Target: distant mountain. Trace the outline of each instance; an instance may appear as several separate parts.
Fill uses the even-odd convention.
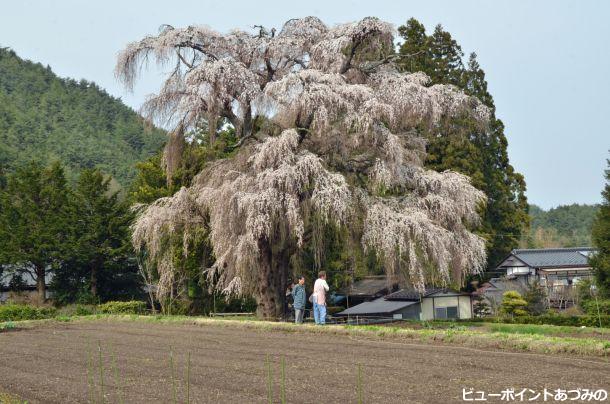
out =
[[[68,177],[74,178],[82,168],[96,167],[113,176],[125,187],[135,175],[135,163],[147,158],[159,150],[165,139],[163,131],[150,126],[135,112],[92,82],[58,78],[48,67],[19,58],[15,52],[7,48],[0,48],[0,168],[9,171],[18,166],[34,159],[44,162],[59,160],[65,164]]]
[[[532,248],[570,247],[587,246],[591,246],[591,229],[594,218],[598,209],[598,205],[588,205],[570,204],[556,207],[546,211],[535,205],[530,205],[529,210],[531,218],[531,227],[527,238],[522,241],[522,246]]]

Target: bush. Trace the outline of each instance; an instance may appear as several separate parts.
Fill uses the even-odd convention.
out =
[[[90,305],[77,304],[75,305],[68,305],[58,308],[58,314],[64,316],[83,316],[95,314],[96,310],[96,306]]]
[[[82,316],[95,314],[95,306],[90,306],[82,305],[78,304],[80,305],[76,305],[75,311],[75,315]]]
[[[141,314],[145,313],[146,307],[146,303],[142,301],[111,301],[97,306],[97,310],[99,313],[112,314]]]
[[[598,307],[599,309],[599,314],[604,315],[610,315],[610,299],[601,299],[597,300],[593,299],[582,303],[581,305],[584,311],[589,315],[594,316],[598,316]]]
[[[529,314],[534,315],[539,315],[543,314],[546,310],[546,292],[544,287],[542,287],[538,281],[537,281],[530,285],[524,294],[523,298],[527,303],[526,309]]]
[[[572,326],[579,327],[583,326],[592,327],[600,327],[600,318],[596,315],[568,316],[551,313],[542,315],[538,316],[525,315],[527,316],[517,316],[513,318],[507,318],[495,319],[496,322],[506,323],[525,324],[549,325],[564,326]],[[601,315],[601,323],[602,327],[610,327],[610,315]],[[491,319],[487,319],[488,322]]]
[[[52,318],[57,314],[57,310],[52,307],[40,307],[18,304],[6,304],[4,305],[0,305],[0,322],[11,321],[30,320]]]
[[[501,312],[510,316],[522,316],[527,315],[527,311],[525,309],[528,303],[524,300],[519,292],[515,291],[508,291],[503,294],[503,298],[502,303],[500,309]]]

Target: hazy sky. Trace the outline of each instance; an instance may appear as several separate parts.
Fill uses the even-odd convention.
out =
[[[356,1],[307,0],[303,1],[174,1],[140,0],[57,1],[0,0],[0,46],[12,48],[22,57],[50,65],[59,76],[92,80],[137,110],[146,95],[155,92],[160,82],[158,73],[148,75],[130,95],[114,80],[113,71],[116,54],[126,43],[157,32],[159,25],[166,23],[177,27],[193,24],[208,25],[221,32],[234,28],[248,29],[255,24],[278,28],[289,18],[316,15],[328,24],[352,21],[373,15],[399,25],[411,17],[418,18],[430,31],[440,22],[461,45],[465,53],[477,52],[496,103],[498,116],[505,123],[511,164],[526,177],[529,201],[546,208],[569,203],[598,203],[604,182],[603,175],[610,148],[610,10],[610,1],[463,1],[392,1],[378,0]]]

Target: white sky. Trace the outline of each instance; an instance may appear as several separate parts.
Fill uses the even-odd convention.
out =
[[[300,2],[284,1],[107,0],[89,1],[0,0],[0,46],[12,48],[22,57],[50,66],[60,76],[93,81],[137,110],[146,95],[155,92],[161,80],[158,73],[149,74],[135,89],[133,94],[126,93],[112,76],[116,53],[129,42],[157,32],[159,25],[166,23],[177,27],[192,24],[208,25],[221,32],[234,28],[246,29],[255,24],[278,28],[289,18],[316,15],[328,24],[352,21],[372,14],[399,26],[411,17],[418,18],[430,31],[440,22],[462,46],[465,53],[476,51],[487,76],[490,91],[495,98],[498,115],[505,124],[511,162],[526,178],[529,200],[545,208],[568,203],[596,203],[601,201],[600,193],[604,185],[603,175],[610,148],[610,132],[607,121],[610,115],[610,1],[531,1],[523,0],[467,1],[393,1],[385,0],[351,1],[309,0]]]

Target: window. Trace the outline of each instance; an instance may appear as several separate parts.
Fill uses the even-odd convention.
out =
[[[438,319],[457,319],[458,317],[458,310],[457,306],[449,306],[451,307],[447,307],[435,308],[435,318]]]

